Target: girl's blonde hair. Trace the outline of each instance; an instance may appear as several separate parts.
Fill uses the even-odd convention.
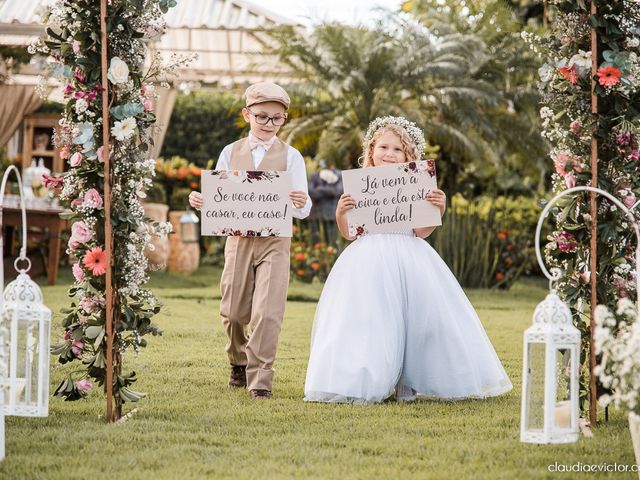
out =
[[[365,141],[363,155],[360,159],[360,162],[363,167],[367,167],[374,166],[373,159],[373,153],[376,142],[385,132],[391,132],[397,135],[400,139],[405,157],[406,162],[411,162],[421,160],[421,155],[416,144],[416,142],[404,128],[396,124],[390,123],[378,128],[369,139]]]

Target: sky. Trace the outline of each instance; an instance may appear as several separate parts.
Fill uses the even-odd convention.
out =
[[[305,24],[316,23],[323,20],[338,20],[342,22],[352,24],[370,21],[376,17],[375,7],[383,7],[396,10],[401,5],[401,0],[269,0],[260,3],[261,6],[281,15]]]

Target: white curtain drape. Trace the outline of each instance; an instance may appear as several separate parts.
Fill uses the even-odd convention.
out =
[[[156,115],[156,126],[154,129],[152,137],[154,142],[154,144],[151,150],[151,158],[157,159],[160,154],[165,136],[168,128],[177,96],[177,90],[173,88],[157,88],[158,95],[159,95],[155,103],[154,111]]]
[[[35,111],[41,104],[43,100],[37,94],[34,86],[24,85],[0,85],[0,147],[6,145],[17,129],[25,116]]]

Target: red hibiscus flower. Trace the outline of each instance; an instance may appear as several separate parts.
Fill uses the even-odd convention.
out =
[[[559,73],[573,84],[577,84],[577,78],[576,67],[575,65],[570,68],[566,67],[560,67],[557,69]]]
[[[94,276],[104,275],[106,271],[106,261],[105,254],[101,247],[95,247],[86,253],[83,258],[83,264],[86,268],[90,270]]]
[[[614,86],[619,83],[622,74],[621,70],[613,66],[609,66],[605,67],[601,67],[597,72],[597,75],[599,79],[599,84],[605,87]]]

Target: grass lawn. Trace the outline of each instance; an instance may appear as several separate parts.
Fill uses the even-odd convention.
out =
[[[278,478],[420,478],[526,479],[551,478],[638,478],[632,473],[549,473],[549,464],[633,464],[634,460],[627,420],[622,412],[612,411],[609,422],[600,424],[593,439],[581,438],[577,444],[557,446],[528,445],[519,442],[522,333],[530,324],[533,309],[546,293],[544,282],[524,281],[508,292],[472,291],[468,293],[515,387],[509,394],[487,401],[388,403],[370,406],[305,404],[302,399],[312,320],[320,286],[293,283],[280,341],[273,401],[251,402],[246,391],[227,388],[228,367],[224,349],[225,338],[219,319],[218,269],[204,268],[189,278],[164,273],[155,275],[150,284],[166,305],[166,314],[157,317],[165,336],[150,339],[149,345],[137,358],[132,354],[125,359],[125,370],[136,369],[139,379],[134,388],[149,394],[138,406],[138,414],[120,426],[104,424],[105,401],[100,392],[92,391],[87,401],[69,402],[51,398],[49,418],[6,418],[6,458],[0,465],[0,479],[155,478]],[[65,285],[70,278],[62,276],[60,286],[44,288],[45,301],[54,311],[54,336],[60,335],[60,308],[66,304]],[[69,368],[52,362],[52,391]]]

